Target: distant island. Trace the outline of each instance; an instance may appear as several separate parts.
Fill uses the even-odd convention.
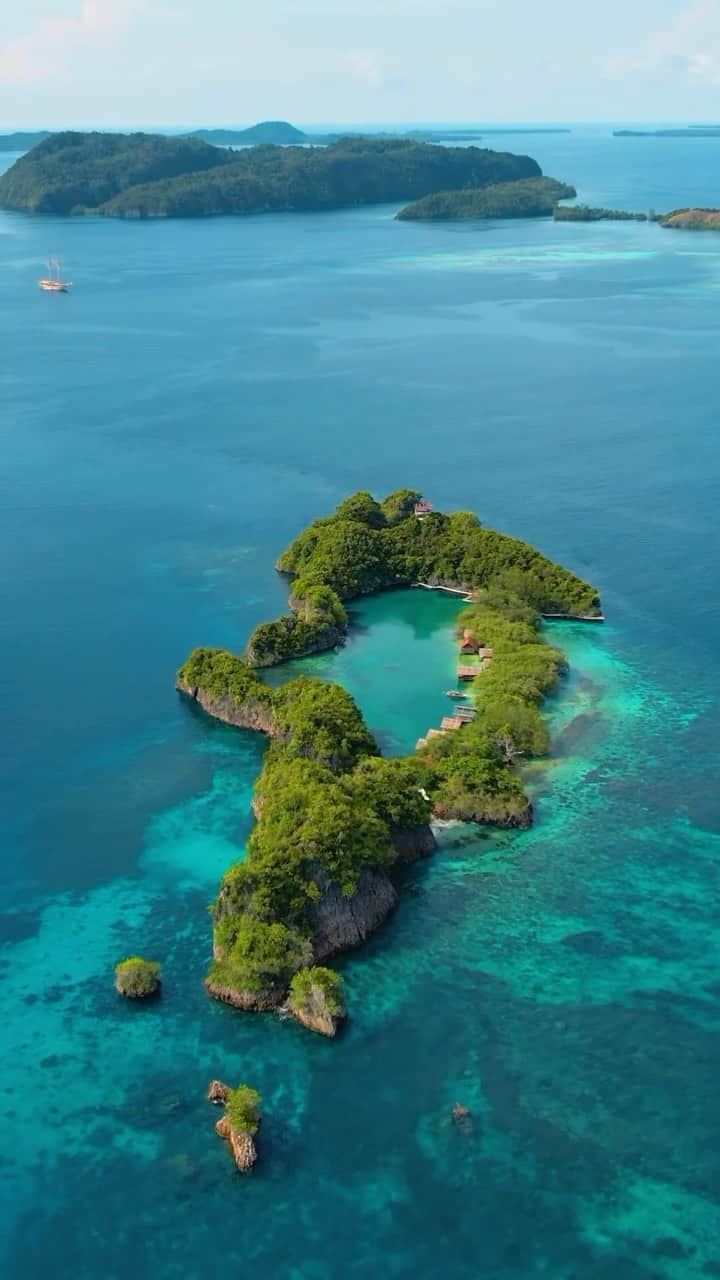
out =
[[[574,206],[558,206],[554,211],[553,216],[556,221],[571,222],[624,221],[656,223],[666,229],[705,230],[720,230],[720,210],[709,208],[685,208],[663,214],[621,211],[578,205]]]
[[[271,144],[276,145],[301,145],[313,142],[317,144],[323,140],[322,135],[312,136],[284,121],[264,121],[245,129],[197,129],[184,136],[197,138],[216,146],[250,146]]]
[[[0,152],[22,152],[30,150],[50,135],[48,130],[37,132],[17,132],[0,135]]]
[[[549,177],[536,177],[478,188],[436,192],[404,207],[396,216],[399,220],[437,220],[544,217],[552,215],[558,200],[575,197],[577,193],[574,187]]]
[[[270,143],[284,145],[329,145],[346,137],[369,136],[373,138],[407,138],[420,141],[453,143],[476,142],[485,136],[562,134],[572,132],[568,127],[529,127],[516,126],[487,128],[483,127],[457,129],[453,127],[388,131],[380,131],[369,134],[349,128],[340,132],[328,133],[301,130],[286,121],[265,121],[244,129],[197,129],[185,136],[198,137],[215,145],[234,146],[260,145]]]
[[[348,129],[333,133],[309,132],[302,130],[285,121],[267,120],[245,128],[199,128],[177,136],[196,138],[219,147],[233,146],[280,145],[329,145],[345,137],[367,136],[359,130]],[[375,138],[401,137],[430,142],[449,142],[456,143],[480,140],[484,135],[525,135],[570,133],[571,129],[564,127],[509,126],[486,128],[481,127],[421,129],[386,131],[370,134]],[[0,151],[27,151],[52,134],[51,130],[35,132],[18,132],[0,135]]]
[[[662,226],[671,229],[700,230],[720,230],[720,209],[706,208],[687,208],[673,211],[663,216],[660,220]]]
[[[254,792],[253,809],[257,819],[244,859],[225,874],[213,910],[213,961],[205,983],[210,996],[245,1010],[284,1009],[312,1029],[331,1036],[345,1011],[338,976],[322,966],[327,959],[364,941],[388,916],[398,901],[397,869],[434,850],[431,816],[523,828],[532,821],[532,806],[513,767],[515,761],[545,754],[550,739],[538,706],[565,669],[564,655],[544,642],[538,631],[541,614],[600,619],[600,604],[596,589],[522,542],[485,528],[471,512],[435,513],[416,490],[402,489],[377,502],[368,492],[356,493],[304,530],[279,558],[277,568],[291,576],[290,614],[255,628],[243,658],[221,649],[197,648],[177,672],[176,688],[210,715],[229,724],[266,733],[271,739]],[[261,680],[256,669],[341,644],[349,626],[345,602],[373,592],[420,582],[472,594],[470,606],[459,615],[460,651],[472,665],[474,707],[423,738],[412,756],[384,760],[353,699],[338,685],[302,675],[273,690]]]
[[[553,216],[556,221],[587,222],[607,221],[632,221],[639,222],[653,220],[648,214],[613,210],[600,207],[591,207],[583,205],[572,205],[570,206],[557,206],[553,211]]]
[[[613,131],[613,137],[648,137],[671,138],[720,138],[720,126],[714,125],[712,126],[695,126],[667,128],[654,130],[640,130],[626,129]]]
[[[195,138],[173,138],[139,133],[130,135],[68,132],[49,136],[0,177],[0,207],[36,213],[69,214],[92,213],[125,218],[178,217],[321,209],[418,199],[434,191],[463,187],[479,187],[541,176],[540,166],[531,157],[476,148],[438,146],[408,139],[346,138],[324,149],[295,146],[256,146],[241,151],[225,150]]]

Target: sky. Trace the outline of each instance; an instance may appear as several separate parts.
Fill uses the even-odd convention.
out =
[[[585,0],[0,0],[0,128],[245,125],[267,118],[310,124],[553,122],[572,121],[720,121],[720,0],[604,0],[598,5]]]

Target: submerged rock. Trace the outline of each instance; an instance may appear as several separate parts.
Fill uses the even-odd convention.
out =
[[[215,1124],[216,1133],[229,1144],[233,1159],[238,1171],[245,1173],[251,1171],[257,1160],[257,1151],[253,1137],[249,1133],[239,1131],[233,1127],[228,1116],[224,1116]]]
[[[467,1134],[472,1132],[474,1128],[472,1115],[468,1107],[458,1101],[453,1106],[451,1114],[453,1122],[460,1131]]]

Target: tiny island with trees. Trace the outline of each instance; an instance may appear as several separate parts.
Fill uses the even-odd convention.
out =
[[[205,981],[209,995],[243,1010],[283,1010],[314,1031],[333,1037],[347,1014],[342,978],[325,964],[330,958],[362,943],[390,915],[398,900],[398,870],[434,850],[433,817],[519,829],[531,825],[533,808],[514,765],[520,760],[543,755],[550,745],[540,706],[565,669],[563,653],[545,642],[539,630],[541,616],[601,619],[597,590],[522,541],[485,528],[472,512],[432,512],[414,489],[402,489],[379,502],[363,491],[342,501],[333,514],[311,523],[280,556],[276,567],[290,577],[290,613],[255,629],[242,657],[221,649],[197,648],[177,672],[176,688],[214,717],[234,726],[263,732],[270,738],[252,800],[256,819],[244,860],[228,868],[213,907],[213,960]],[[343,644],[349,625],[345,604],[363,595],[419,583],[461,591],[469,602],[457,619],[460,632],[469,629],[494,655],[473,680],[474,716],[459,732],[436,735],[407,757],[383,758],[352,697],[339,685],[303,674],[274,689],[261,679],[260,669]]]
[[[559,200],[573,198],[577,193],[574,187],[549,177],[533,177],[491,185],[483,188],[474,187],[457,190],[436,192],[406,206],[396,216],[398,220],[506,219],[544,217],[552,216]]]

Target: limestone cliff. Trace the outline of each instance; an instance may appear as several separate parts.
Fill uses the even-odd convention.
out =
[[[285,987],[272,988],[255,992],[243,990],[221,982],[214,981],[210,978],[206,978],[204,984],[210,997],[244,1011],[269,1011],[277,1009],[282,1005],[286,991]]]
[[[338,885],[318,879],[324,895],[309,908],[309,919],[312,935],[314,961],[319,963],[341,952],[358,946],[387,919],[397,905],[398,893],[385,871],[366,867],[360,874],[356,891],[348,897],[343,896]]]
[[[402,865],[408,865],[424,857],[430,856],[435,850],[437,846],[434,834],[429,824],[421,824],[415,827],[402,829],[397,828],[391,831],[391,841],[397,856],[397,864]]]
[[[333,1039],[347,1016],[344,994],[344,985],[342,977],[330,969],[315,966],[299,971],[292,979],[286,1009],[305,1028]]]
[[[197,686],[188,685],[178,681],[176,687],[178,691],[191,698],[208,714],[223,722],[237,727],[264,732],[271,735],[275,732],[273,712],[270,702],[250,695],[239,702],[228,693],[215,695]]]
[[[229,1144],[234,1162],[239,1172],[248,1173],[254,1166],[257,1160],[257,1150],[252,1136],[248,1133],[239,1131],[233,1127],[228,1116],[224,1116],[215,1124],[216,1133]]]

